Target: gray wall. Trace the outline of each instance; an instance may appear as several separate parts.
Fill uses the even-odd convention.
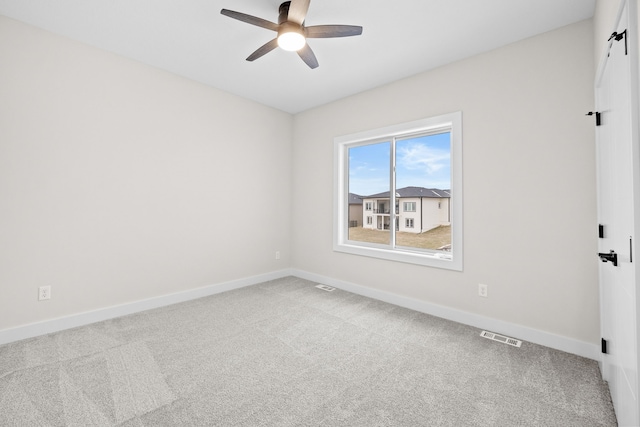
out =
[[[0,223],[0,330],[274,271],[289,266],[291,129],[292,116],[223,92],[51,34],[0,16]],[[51,284],[53,299],[38,303],[37,287]],[[275,250],[281,251],[282,259],[275,261]]]
[[[292,116],[137,63],[0,17],[0,150],[0,330],[290,267],[592,343],[599,339],[597,269],[594,140],[593,122],[583,114],[593,108],[594,46],[593,21],[585,21]],[[463,273],[332,252],[333,190],[333,137],[460,110],[463,114],[465,265]],[[44,304],[36,300],[37,286],[52,284],[54,298]],[[477,283],[489,284],[489,299],[477,297]],[[275,250],[281,251],[282,260],[274,260]]]
[[[595,169],[593,121],[583,115],[593,108],[593,21],[585,21],[296,115],[294,125],[293,174],[293,265],[301,270],[456,309],[591,343],[599,341],[597,265]],[[384,261],[332,251],[333,137],[456,111],[463,112],[464,214],[464,272],[459,272]],[[478,298],[478,282],[489,285],[489,298]]]

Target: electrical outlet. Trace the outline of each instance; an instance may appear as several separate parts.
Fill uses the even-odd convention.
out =
[[[51,299],[51,286],[40,286],[39,289],[38,300],[47,300]]]
[[[275,254],[275,259],[278,260],[280,259],[280,251],[276,251]]]
[[[478,295],[481,297],[488,297],[488,286],[485,284],[479,284],[478,287]]]

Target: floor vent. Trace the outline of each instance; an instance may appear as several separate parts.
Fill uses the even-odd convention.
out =
[[[480,335],[482,337],[503,343],[516,347],[521,347],[522,342],[519,340],[501,335],[486,331],[482,331]]]
[[[315,286],[317,288],[325,291],[330,292],[334,291],[335,289],[336,288],[325,285],[320,284]]]

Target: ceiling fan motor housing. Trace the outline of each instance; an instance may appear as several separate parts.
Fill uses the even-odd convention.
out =
[[[289,51],[296,51],[303,47],[306,43],[305,40],[306,36],[303,26],[295,22],[289,21],[288,16],[291,1],[286,1],[281,4],[279,8],[279,13],[278,22],[279,26],[278,31],[278,45],[282,48]]]
[[[304,32],[303,27],[295,23],[291,22],[285,22],[281,24],[278,30],[278,36],[279,36],[285,33],[295,32],[305,36]]]
[[[286,1],[281,4],[279,8],[279,11],[278,24],[282,24],[288,21],[288,14],[290,6],[291,1]]]

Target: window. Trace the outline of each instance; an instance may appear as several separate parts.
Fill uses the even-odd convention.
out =
[[[416,210],[416,203],[414,202],[404,202],[403,204],[403,208],[404,212],[415,212]]]
[[[335,172],[334,205],[334,251],[462,271],[462,114],[457,112],[436,117],[338,137],[334,141],[334,168]],[[348,196],[349,192],[362,195],[365,211],[370,209],[365,226],[348,228]],[[413,201],[399,203],[402,198]]]

